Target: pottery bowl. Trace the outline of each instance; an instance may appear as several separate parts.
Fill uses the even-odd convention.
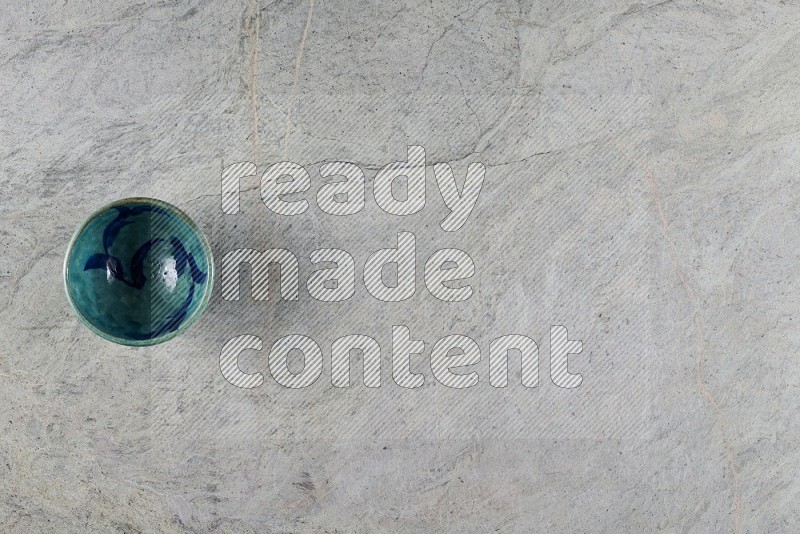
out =
[[[172,338],[185,331],[198,319],[208,302],[213,284],[213,262],[210,248],[204,236],[191,219],[176,207],[162,201],[146,198],[131,198],[115,202],[100,209],[90,216],[76,232],[67,250],[64,267],[64,282],[68,299],[79,319],[90,329],[105,339],[124,345],[140,346],[156,344]]]

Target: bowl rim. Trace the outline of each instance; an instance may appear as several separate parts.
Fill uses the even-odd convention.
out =
[[[175,205],[159,199],[148,197],[130,197],[111,202],[96,209],[77,227],[68,243],[64,257],[62,272],[64,287],[68,301],[75,315],[84,326],[102,338],[120,345],[138,347],[156,345],[170,340],[184,332],[196,322],[207,306],[213,289],[215,269],[212,249],[204,233],[190,217]],[[135,340],[118,337],[107,333],[95,325],[80,311],[74,299],[69,282],[69,260],[76,241],[85,228],[93,221],[103,213],[112,208],[131,203],[142,203],[155,205],[166,209],[182,218],[196,234],[203,250],[207,257],[208,271],[207,275],[208,280],[198,307],[189,315],[181,326],[174,331],[151,339]]]

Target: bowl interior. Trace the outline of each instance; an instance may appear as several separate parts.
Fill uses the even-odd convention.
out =
[[[213,265],[210,249],[203,235],[189,217],[172,205],[153,199],[138,198],[120,201],[100,209],[89,218],[74,236],[66,257],[64,277],[68,297],[79,318],[91,329],[106,339],[126,345],[149,345],[167,340],[187,329],[200,315],[209,299],[213,277]]]

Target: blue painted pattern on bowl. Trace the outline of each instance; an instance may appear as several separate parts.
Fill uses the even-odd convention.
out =
[[[132,198],[113,203],[98,210],[78,229],[68,249],[64,267],[64,280],[68,298],[79,319],[89,328],[104,338],[120,344],[138,346],[156,344],[172,338],[189,328],[202,313],[210,297],[213,280],[213,262],[210,248],[202,233],[190,218],[177,208],[163,201],[145,198]]]

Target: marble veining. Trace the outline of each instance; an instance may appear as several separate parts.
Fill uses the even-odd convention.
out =
[[[800,529],[798,336],[800,98],[799,5],[792,1],[613,0],[598,2],[531,0],[398,2],[230,0],[157,2],[32,0],[5,3],[0,15],[0,523],[3,532],[795,532]],[[309,253],[328,246],[350,251],[359,262],[403,231],[415,233],[420,259],[447,245],[466,251],[475,260],[474,295],[464,303],[440,303],[421,288],[409,301],[390,306],[371,298],[360,283],[347,304],[314,301],[303,285],[297,302],[250,300],[244,271],[241,300],[228,303],[216,291],[195,326],[166,343],[140,347],[111,344],[81,325],[63,290],[62,264],[73,231],[98,207],[129,196],[160,198],[187,212],[206,236],[216,258],[235,248],[286,248],[301,258],[302,281],[312,274]],[[369,334],[387,348],[392,325],[407,325],[416,339],[431,341],[450,333],[470,336],[486,354],[489,340],[516,332],[541,342],[541,387],[521,387],[517,362],[509,362],[509,388],[476,387],[454,392],[434,380],[427,362],[432,343],[411,364],[426,377],[423,388],[365,387],[356,363],[349,388],[336,388],[327,377],[299,392],[279,387],[269,378],[268,349],[282,335],[307,333],[327,349],[339,334]],[[314,203],[326,162],[354,162],[363,170],[368,201],[377,170],[406,156],[409,145],[425,146],[428,183],[425,209],[409,217],[391,217],[369,200],[357,215],[333,218]],[[156,277],[176,294],[177,314],[208,268],[185,240],[186,257],[167,235],[150,244],[169,260],[153,273],[129,254],[103,245],[102,230],[75,269],[132,296]],[[274,217],[260,201],[260,176],[269,165],[286,160],[302,164],[312,177],[308,211],[295,217]],[[439,226],[446,210],[431,167],[445,161],[460,180],[473,161],[486,165],[486,181],[468,223],[448,236]],[[547,382],[547,328],[563,323],[585,349],[569,366],[584,376],[581,387],[567,391]],[[225,341],[244,332],[262,337],[265,347],[242,355],[240,366],[267,378],[258,390],[241,390],[224,381],[218,362]],[[222,213],[221,173],[229,164],[246,161],[256,164],[258,173],[242,179],[240,213]],[[481,380],[489,374],[485,359],[478,364]],[[391,381],[389,354],[381,371]]]

